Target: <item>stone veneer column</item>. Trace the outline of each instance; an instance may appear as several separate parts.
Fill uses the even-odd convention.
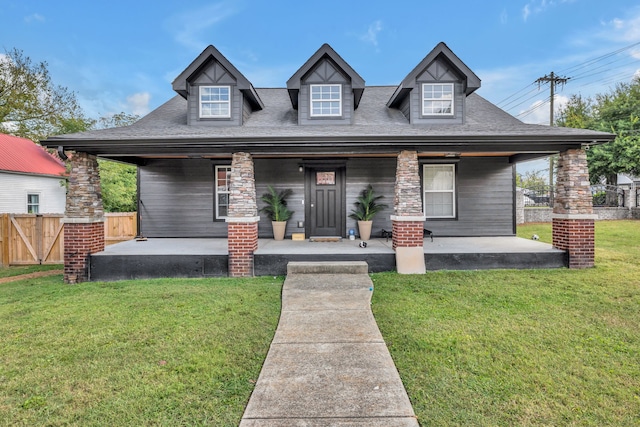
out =
[[[394,205],[394,215],[391,216],[393,237],[393,248],[396,252],[397,269],[399,273],[424,273],[425,269],[423,243],[424,239],[424,216],[421,202],[419,168],[417,152],[413,151],[403,151],[398,155],[397,160]]]
[[[595,248],[595,220],[597,216],[593,214],[592,198],[590,187],[586,153],[583,149],[571,149],[559,154],[556,190],[552,219],[553,244],[556,248],[568,251],[569,268],[586,268],[594,266]]]
[[[229,277],[248,277],[253,276],[254,266],[254,254],[258,246],[258,226],[259,218],[257,208],[253,159],[249,153],[234,153],[231,167],[229,205],[229,215],[226,220],[228,229]]]
[[[98,165],[96,157],[87,153],[77,152],[71,158],[71,170],[69,175],[64,224],[64,282],[71,284],[80,283],[89,279],[89,255],[103,250],[105,246],[104,233],[104,213],[103,209]]]

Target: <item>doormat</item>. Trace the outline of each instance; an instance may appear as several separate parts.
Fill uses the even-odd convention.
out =
[[[318,236],[314,237],[310,237],[309,240],[311,242],[340,242],[342,239],[342,237],[336,236]]]

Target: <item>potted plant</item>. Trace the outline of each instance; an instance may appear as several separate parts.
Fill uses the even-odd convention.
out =
[[[268,191],[261,196],[261,200],[267,205],[260,209],[260,212],[265,212],[272,222],[274,236],[274,240],[283,240],[284,238],[286,227],[286,222],[290,219],[294,212],[287,208],[287,199],[292,193],[292,189],[287,189],[277,192],[272,186],[268,186]]]
[[[361,193],[355,201],[356,208],[352,210],[349,217],[357,221],[361,240],[365,241],[370,239],[373,216],[374,217],[379,212],[387,207],[387,205],[383,204],[377,202],[385,196],[381,195],[376,195],[371,184],[369,184]]]

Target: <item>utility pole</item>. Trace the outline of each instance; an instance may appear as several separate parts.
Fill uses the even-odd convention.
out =
[[[558,77],[553,71],[549,74],[535,80],[539,84],[548,82],[550,85],[550,126],[554,126],[554,104],[555,88],[558,83],[565,85],[570,78],[562,77]],[[553,182],[554,160],[553,156],[550,156],[549,161],[549,185],[553,187]]]

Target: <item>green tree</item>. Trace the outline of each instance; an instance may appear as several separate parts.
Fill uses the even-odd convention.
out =
[[[49,74],[46,62],[35,64],[18,49],[13,49],[0,58],[0,131],[27,138],[37,142],[51,135],[60,133],[60,128],[64,126],[65,120],[76,119],[83,119],[83,113],[77,102],[75,95],[65,87],[54,85]]]
[[[610,93],[596,96],[595,101],[582,99],[579,95],[572,96],[569,102],[561,112],[557,124],[561,126],[565,126],[611,132],[617,135],[616,139],[609,143],[592,147],[587,153],[590,177],[593,183],[604,181],[608,184],[613,185],[617,184],[617,173],[626,173],[639,176],[640,169],[640,78],[635,78],[629,83],[621,83]]]
[[[137,168],[132,165],[106,160],[98,159],[99,164],[103,205],[106,212],[134,212],[137,208]]]
[[[133,165],[103,159],[99,159],[100,174],[103,200],[103,205],[106,212],[132,212],[137,210],[137,167]],[[139,116],[122,112],[110,115],[106,115],[99,118],[95,126],[99,128],[107,128],[128,126],[136,122],[139,118]]]
[[[523,174],[517,173],[516,176],[516,185],[521,188],[530,189],[541,189],[548,185],[546,181],[545,182],[544,171],[527,171]]]

